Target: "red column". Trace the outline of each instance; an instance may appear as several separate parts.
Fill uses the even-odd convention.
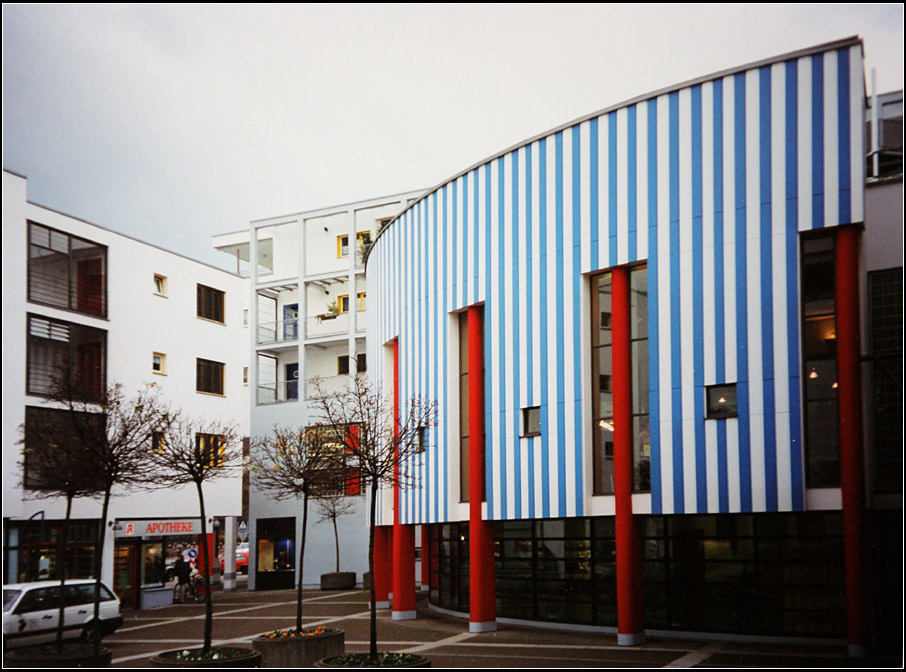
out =
[[[393,528],[388,525],[383,525],[374,528],[374,574],[371,578],[374,583],[374,599],[378,609],[390,609],[390,569],[392,565],[390,554],[393,536]]]
[[[469,502],[470,606],[470,632],[496,631],[496,616],[493,549],[494,535],[492,522],[483,520],[482,507],[485,493],[484,472],[485,457],[484,442],[483,322],[481,308],[477,306],[468,307],[467,321],[468,355],[469,451]]]
[[[861,411],[861,379],[859,275],[859,230],[854,227],[840,227],[836,237],[836,334],[838,374],[838,413],[842,503],[843,513],[849,656],[862,657],[867,656],[868,638],[868,615],[865,576],[866,570],[863,525],[865,495]]]
[[[639,532],[632,511],[633,470],[632,451],[630,304],[629,268],[616,268],[612,273],[612,336],[614,435],[614,468],[618,638],[618,645],[637,645],[645,642],[641,571],[641,552]]]
[[[394,518],[393,524],[392,547],[393,564],[392,573],[392,620],[408,620],[415,619],[417,614],[415,604],[415,558],[414,525],[403,525],[400,521],[400,508],[399,469],[398,464],[395,468],[395,480],[393,496]],[[394,372],[394,386],[393,390],[394,408],[394,432],[399,433],[400,402],[399,395],[399,343],[397,339],[393,344]]]
[[[421,526],[421,590],[429,590],[430,570],[430,527],[426,523]]]

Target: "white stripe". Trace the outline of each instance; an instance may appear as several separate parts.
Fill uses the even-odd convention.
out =
[[[541,273],[541,261],[544,256],[540,246],[541,215],[540,206],[540,143],[536,141],[532,147],[532,234],[532,277],[533,351],[531,355],[533,364],[532,395],[532,405],[540,405],[542,398],[541,360],[549,354],[541,350],[541,337],[543,325],[541,309],[545,288],[540,285]],[[532,458],[534,465],[534,480],[532,493],[535,499],[535,515],[539,516],[542,510],[542,500],[546,486],[543,479],[542,466],[543,452],[540,448],[540,439],[532,439],[530,443],[532,450]]]
[[[515,476],[515,443],[517,438],[513,436],[513,425],[516,402],[513,391],[514,383],[514,339],[504,338],[502,357],[490,361],[503,362],[505,366],[503,396],[504,400],[503,413],[504,424],[499,434],[501,448],[504,452],[505,472],[503,476],[507,483],[506,510],[510,518],[515,507],[515,493],[516,489]],[[504,248],[503,252],[504,296],[497,299],[503,302],[504,315],[501,330],[503,334],[511,334],[515,332],[513,307],[514,293],[513,279],[514,275],[513,242],[517,236],[513,226],[512,196],[514,187],[512,176],[513,162],[516,158],[512,152],[504,156]],[[491,307],[497,312],[499,303]]]
[[[716,383],[715,293],[716,289],[714,281],[714,195],[713,90],[713,83],[707,83],[702,86],[702,249],[702,305],[703,313],[701,317],[703,326],[703,381],[706,385]]]
[[[825,226],[835,226],[840,223],[839,202],[838,194],[839,188],[839,157],[838,153],[840,139],[838,117],[838,78],[837,55],[835,51],[829,51],[824,53],[824,178]]]
[[[486,188],[487,180],[485,174],[485,168],[482,166],[476,169],[478,176],[479,210],[478,223],[475,230],[478,237],[478,282],[476,298],[478,302],[485,301],[487,294],[485,271],[488,265],[485,234],[487,229],[486,214],[487,199],[486,194]]]
[[[719,493],[718,470],[717,441],[717,421],[705,421],[705,449],[706,471],[707,501],[707,513],[715,513],[719,511]]]
[[[812,148],[812,104],[811,83],[812,71],[811,56],[798,59],[798,122],[797,126],[798,152],[798,231],[806,231],[812,229],[814,225],[812,221],[812,165],[813,161]]]
[[[738,419],[733,418],[726,420],[727,446],[728,499],[728,508],[730,513],[741,512],[741,500],[740,495],[741,491],[740,478],[739,445]]]
[[[526,230],[527,215],[525,206],[526,186],[530,178],[527,174],[527,149],[522,149],[519,154],[519,176],[517,208],[519,226],[517,234],[519,238],[519,293],[518,297],[519,313],[518,335],[526,335],[531,327],[528,322],[528,283],[532,281],[528,265]],[[529,406],[528,399],[529,379],[528,381],[529,364],[532,354],[529,349],[529,338],[519,336],[519,387],[515,413],[520,414],[521,408]],[[529,442],[520,440],[518,431],[515,440],[520,449],[521,495],[520,504],[522,515],[527,518],[529,489],[528,473]]]
[[[559,420],[557,402],[556,340],[557,314],[556,291],[556,136],[548,136],[547,169],[547,224],[546,233],[547,253],[546,257],[547,267],[547,337],[549,369],[548,374],[548,397],[547,402],[549,427],[547,436],[548,440],[548,494],[551,515],[558,516],[559,476],[557,460],[558,446],[557,428]]]
[[[760,156],[759,117],[760,103],[759,70],[751,70],[746,73],[746,249],[747,337],[750,450],[751,460],[752,506],[755,511],[764,510],[765,494],[764,446],[763,439],[763,411],[762,328],[761,275],[760,270],[761,256],[760,233]]]
[[[669,98],[665,95],[658,98],[657,107],[658,206],[657,220],[658,250],[658,332],[664,336],[658,339],[659,357],[659,385],[661,429],[660,435],[661,449],[661,472],[663,513],[674,513],[674,488],[672,424],[672,391],[671,366],[672,326],[670,316],[670,299],[669,214]]]
[[[648,192],[648,105],[647,101],[636,105],[636,124],[637,134],[636,155],[637,177],[637,218],[636,222],[637,236],[637,248],[636,259],[645,261],[648,257],[649,213]]]
[[[563,196],[564,200],[563,239],[563,340],[564,416],[561,420],[564,432],[566,515],[573,516],[576,511],[575,501],[577,472],[574,466],[577,447],[574,439],[575,429],[574,398],[575,370],[572,364],[576,355],[573,345],[573,331],[575,327],[575,302],[579,298],[573,296],[574,255],[573,242],[573,134],[577,132],[576,126],[564,131],[564,181]]]
[[[610,200],[609,191],[609,122],[608,115],[599,116],[598,128],[599,132],[599,169],[598,173],[599,183],[598,254],[598,268],[606,268],[610,266],[609,255],[610,246],[609,235],[609,204]]]
[[[628,244],[628,160],[627,152],[628,142],[628,112],[626,108],[620,108],[616,113],[617,140],[616,144],[617,160],[617,264],[625,264],[629,261]]]
[[[579,126],[580,137],[580,162],[581,184],[581,216],[580,220],[581,234],[580,242],[581,250],[580,272],[585,273],[591,271],[591,228],[590,224],[591,216],[591,196],[590,167],[591,163],[590,148],[590,122],[586,121]]]
[[[723,310],[724,314],[725,382],[738,382],[736,343],[737,339],[736,305],[735,226],[736,210],[735,193],[734,106],[735,84],[733,76],[724,77],[723,98],[723,128],[724,226],[724,251],[716,251],[723,254],[724,264],[724,281],[720,300],[724,302]]]

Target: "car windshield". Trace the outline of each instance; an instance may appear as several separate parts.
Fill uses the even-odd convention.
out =
[[[13,604],[22,591],[14,589],[3,589],[3,612],[9,611]]]

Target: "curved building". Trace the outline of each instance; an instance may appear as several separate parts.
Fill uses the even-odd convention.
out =
[[[377,585],[393,595],[394,618],[414,617],[414,526],[421,526],[423,579],[435,607],[469,615],[472,631],[491,630],[503,618],[579,624],[615,630],[622,644],[641,643],[647,630],[847,639],[854,655],[870,645],[873,560],[864,551],[876,520],[866,513],[865,466],[875,455],[868,397],[874,379],[861,359],[871,353],[870,272],[890,269],[902,303],[902,221],[872,221],[865,208],[872,188],[889,186],[870,159],[866,180],[866,98],[861,40],[850,38],[718,73],[622,103],[561,126],[482,161],[427,192],[383,229],[368,253],[367,275],[375,318],[368,323],[369,375],[404,400],[415,395],[438,402],[438,424],[426,429],[426,449],[407,468],[421,485],[385,499],[376,548],[387,563],[375,572]],[[867,239],[878,235],[899,243],[899,255],[872,257]],[[889,195],[902,201],[902,163]]]

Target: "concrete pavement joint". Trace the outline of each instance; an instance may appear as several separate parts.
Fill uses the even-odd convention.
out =
[[[722,647],[721,643],[717,642],[708,642],[697,650],[689,652],[664,666],[664,668],[684,668],[693,667],[702,663],[712,655],[720,651]]]
[[[405,650],[406,653],[421,653],[436,648],[449,645],[455,645],[466,639],[476,636],[476,633],[463,632],[434,642],[429,642],[412,647]]]

